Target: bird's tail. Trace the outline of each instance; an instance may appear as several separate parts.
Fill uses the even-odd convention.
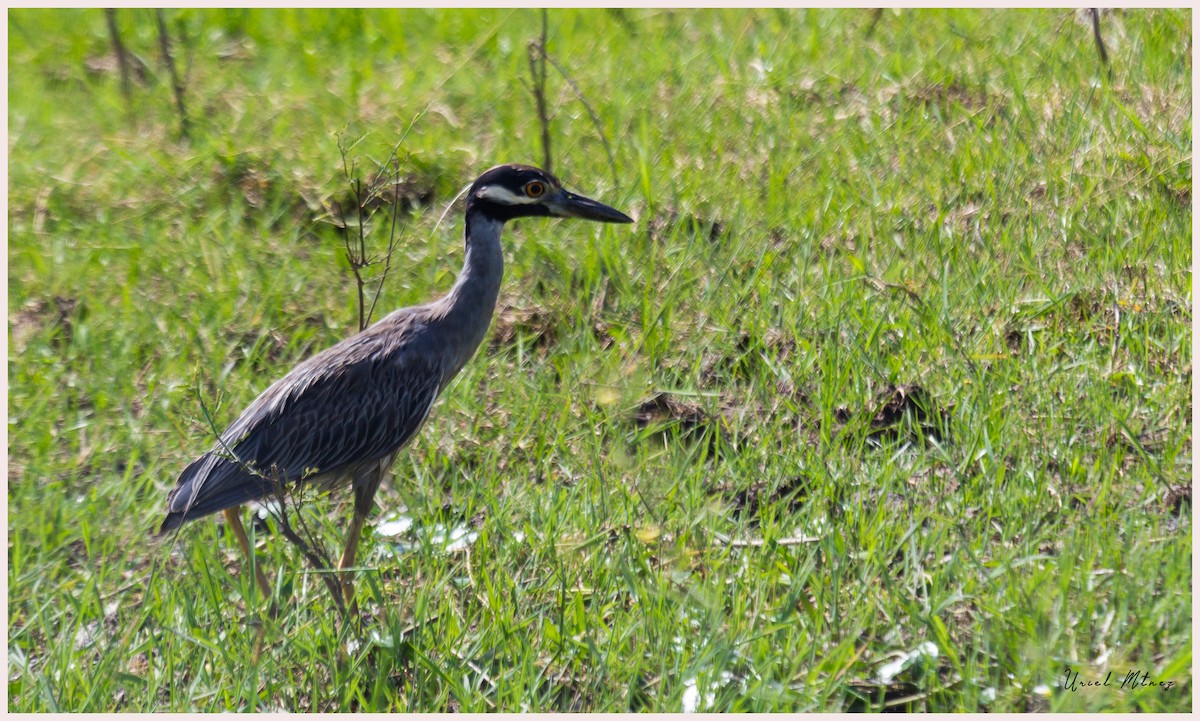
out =
[[[162,537],[181,526],[186,519],[184,513],[180,512],[169,512],[156,531],[151,532],[152,536],[158,538]]]
[[[184,469],[167,499],[168,514],[152,536],[161,537],[180,527],[183,523],[221,511],[270,494],[274,490],[268,481],[245,470],[235,461],[206,453]]]

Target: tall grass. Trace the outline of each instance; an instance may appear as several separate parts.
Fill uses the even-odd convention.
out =
[[[363,543],[364,622],[343,624],[319,582],[281,538],[258,526],[259,557],[285,603],[273,618],[219,522],[191,523],[174,546],[149,540],[177,472],[212,442],[200,399],[225,423],[287,368],[356,328],[356,292],[327,203],[345,193],[337,136],[355,137],[362,168],[385,158],[405,130],[406,187],[433,201],[404,207],[399,247],[380,307],[418,303],[448,288],[461,262],[461,223],[434,224],[457,190],[489,165],[540,158],[541,129],[530,93],[526,44],[542,31],[538,10],[167,10],[191,116],[191,141],[183,141],[150,10],[117,11],[123,42],[146,63],[146,79],[123,96],[101,10],[9,12],[9,707],[13,710],[704,710],[1191,710],[1191,11],[1113,11],[1100,16],[1113,76],[1099,63],[1089,17],[1074,11],[883,11],[813,11],[551,10],[547,47],[583,90],[612,142],[621,183],[613,185],[603,142],[571,87],[550,73],[548,102],[556,171],[569,186],[637,216],[634,228],[521,220],[506,230],[507,274],[492,338],[445,395],[379,497],[381,525]],[[349,515],[349,499],[337,494],[308,507],[332,549]],[[1119,684],[1133,670],[1173,686]]]

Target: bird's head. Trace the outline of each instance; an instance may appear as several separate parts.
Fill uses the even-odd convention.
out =
[[[476,211],[501,222],[520,217],[543,216],[584,219],[603,222],[632,223],[632,219],[611,207],[565,190],[558,179],[546,171],[531,166],[510,164],[493,167],[481,175],[470,188],[467,199],[467,212]]]

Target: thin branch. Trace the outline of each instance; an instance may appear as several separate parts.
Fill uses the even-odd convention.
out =
[[[614,185],[619,191],[620,185],[615,158],[610,144],[604,132],[598,115],[576,82],[569,74],[553,57],[548,54],[543,46],[541,52],[543,56],[562,76],[568,83],[589,114],[607,154],[613,176]]]
[[[128,106],[131,94],[131,76],[130,63],[127,51],[120,37],[116,20],[115,9],[105,8],[105,15],[107,27],[120,72],[121,80],[121,90]]]
[[[353,266],[357,289],[359,316],[359,331],[366,329],[365,302],[365,282],[362,277],[360,270],[367,265],[365,236],[367,220],[365,216],[366,210],[364,199],[362,195],[363,184],[361,178],[357,178],[351,183],[358,208],[358,250],[357,261]]]
[[[531,40],[527,48],[532,82],[532,90],[535,99],[540,126],[543,151],[543,168],[548,172],[552,172],[551,142],[545,93],[546,81],[546,54],[545,49],[548,31],[548,10],[542,9],[542,28],[540,40]]]
[[[384,266],[379,278],[371,303],[366,315],[366,322],[369,324],[387,278],[390,272],[390,267],[396,244],[396,229],[400,202],[398,197],[393,197],[392,210],[389,227],[389,236],[387,250],[384,257]],[[394,187],[398,184],[399,168],[399,161],[394,156],[395,151],[393,151],[389,178]]]
[[[343,172],[349,185],[357,216],[358,231],[357,238],[352,239],[344,208],[337,204],[337,208],[341,215],[341,225],[344,247],[348,264],[355,281],[358,304],[358,330],[363,330],[366,326],[365,282],[362,276],[361,269],[367,265],[365,246],[366,204],[362,191],[362,181],[357,176],[357,163],[349,160],[348,156],[349,150],[343,142],[343,135],[339,135],[337,143],[343,164]]]
[[[726,546],[735,548],[760,547],[773,545],[780,546],[788,546],[815,543],[821,540],[821,536],[801,536],[776,539],[772,541],[767,541],[763,539],[750,539],[746,540],[734,539],[729,539],[717,534],[717,539]]]
[[[229,459],[250,475],[270,483],[279,503],[280,512],[271,514],[279,521],[280,529],[287,540],[295,545],[301,553],[317,571],[328,571],[330,567],[329,559],[318,556],[307,543],[294,532],[287,517],[286,490],[275,472],[269,478],[256,468],[240,459],[218,431],[215,422],[199,389],[199,380],[197,377],[197,395],[203,415],[219,446]],[[333,574],[323,573],[322,575],[338,609],[346,617],[347,613],[341,594],[341,588]],[[297,500],[297,516],[301,517]],[[196,488],[192,494],[198,493],[200,488]]]
[[[172,54],[170,37],[167,28],[162,9],[156,9],[156,15],[159,38],[160,50],[171,80],[176,105],[180,120],[180,137],[185,140],[190,139],[190,125],[184,99],[184,89],[179,77]]]
[[[379,279],[371,304],[366,316],[366,322],[369,324],[385,283],[390,273],[391,262],[397,243],[397,236],[396,232],[399,207],[398,198],[393,198],[393,209],[389,231],[388,247],[384,259],[384,267]],[[390,172],[389,178],[394,188],[398,181],[400,164],[398,156],[398,151],[416,124],[425,115],[428,105],[415,115],[397,142],[393,147],[387,162]]]
[[[387,159],[381,163],[376,160],[377,172],[368,185],[359,177],[357,162],[350,159],[350,152],[362,139],[357,140],[354,144],[347,146],[342,135],[338,135],[338,147],[342,157],[343,173],[349,183],[358,218],[357,250],[353,247],[344,209],[336,203],[336,210],[341,216],[340,222],[348,261],[357,285],[360,331],[369,325],[391,269],[391,262],[398,244],[399,207],[400,201],[398,189],[401,165],[399,150],[409,134],[428,109],[428,105],[415,115],[399,139],[394,145]],[[382,259],[383,269],[379,275],[369,281],[362,274],[362,269],[378,263],[380,259],[369,257],[367,250],[367,227],[378,206],[389,201],[392,206],[389,225],[387,247]],[[366,286],[368,282],[376,284],[368,307],[366,300]],[[392,192],[390,199],[386,193],[389,188]]]
[[[178,43],[185,51],[182,85],[185,89],[190,83],[191,73],[194,66],[195,44],[190,42],[186,33],[187,28],[183,17],[176,17],[176,28],[178,39]]]
[[[1101,34],[1098,8],[1090,8],[1088,11],[1091,17],[1093,33],[1098,52],[1102,63],[1106,68],[1109,79],[1112,80],[1113,76],[1113,72]]]
[[[279,509],[277,512],[269,511],[276,519],[285,538],[297,548],[322,579],[340,613],[348,619],[348,612],[343,601],[342,590],[337,575],[331,572],[331,561],[322,551],[319,555],[313,548],[322,548],[316,541],[315,536],[304,523],[299,498],[295,503],[295,511],[298,522],[311,543],[306,542],[291,526],[287,510],[287,494],[281,482],[277,480],[277,475],[273,474],[272,483]]]
[[[884,8],[875,8],[871,10],[872,15],[871,20],[866,30],[865,35],[866,38],[871,38],[884,12]]]

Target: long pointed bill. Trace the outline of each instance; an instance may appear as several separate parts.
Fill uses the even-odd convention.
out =
[[[633,223],[632,219],[620,211],[591,199],[563,190],[556,197],[546,203],[553,216],[585,219],[594,221],[616,223]]]

